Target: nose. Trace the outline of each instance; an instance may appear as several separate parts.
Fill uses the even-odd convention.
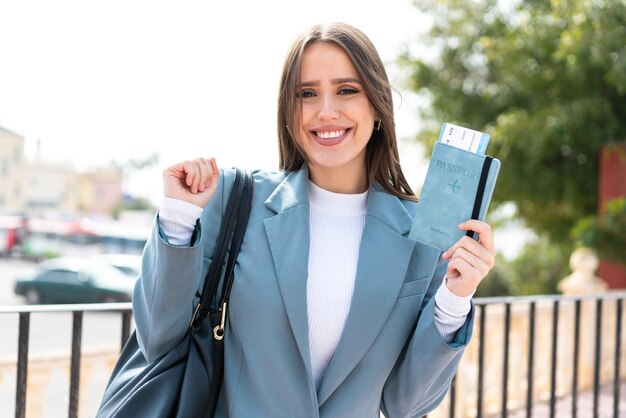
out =
[[[335,95],[323,95],[320,101],[320,108],[318,112],[318,118],[321,120],[331,120],[338,119],[340,115],[338,105],[335,100]]]

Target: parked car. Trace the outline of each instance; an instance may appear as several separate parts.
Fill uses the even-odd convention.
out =
[[[105,302],[123,302],[130,301],[134,282],[118,270],[105,262],[86,257],[59,257],[39,263],[34,273],[29,277],[17,279],[14,286],[14,292],[25,297],[27,302],[31,304],[50,303],[82,303]]]
[[[104,261],[111,265],[132,279],[136,279],[138,277],[141,267],[141,256],[132,254],[98,254],[91,256],[96,259]]]

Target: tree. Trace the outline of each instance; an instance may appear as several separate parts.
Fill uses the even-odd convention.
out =
[[[620,0],[568,1],[521,0],[516,2],[491,0],[415,0],[415,6],[434,18],[432,27],[420,43],[424,50],[438,50],[433,59],[405,53],[399,60],[409,71],[409,88],[429,98],[428,105],[419,109],[426,128],[417,136],[430,147],[443,121],[488,132],[492,137],[488,152],[502,160],[502,168],[493,200],[494,207],[503,202],[514,202],[526,224],[555,243],[570,245],[570,231],[579,219],[596,215],[598,206],[598,175],[599,153],[605,144],[626,140],[626,3]]]
[[[580,220],[572,230],[572,235],[581,245],[591,247],[597,250],[600,255],[605,259],[613,262],[625,264],[626,260],[625,254],[626,248],[625,242],[626,232],[626,196],[608,201],[604,212],[599,216],[589,216]]]

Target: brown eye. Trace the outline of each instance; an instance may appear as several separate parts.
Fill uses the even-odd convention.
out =
[[[297,98],[308,98],[316,96],[314,91],[309,89],[305,89],[298,93]]]
[[[345,87],[341,89],[340,89],[338,93],[340,95],[351,95],[359,93],[360,91],[354,88],[350,87]]]

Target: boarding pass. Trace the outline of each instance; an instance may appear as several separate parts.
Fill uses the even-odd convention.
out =
[[[449,123],[444,123],[442,127],[438,141],[451,146],[475,153],[483,156],[489,142],[490,136],[487,134]]]

